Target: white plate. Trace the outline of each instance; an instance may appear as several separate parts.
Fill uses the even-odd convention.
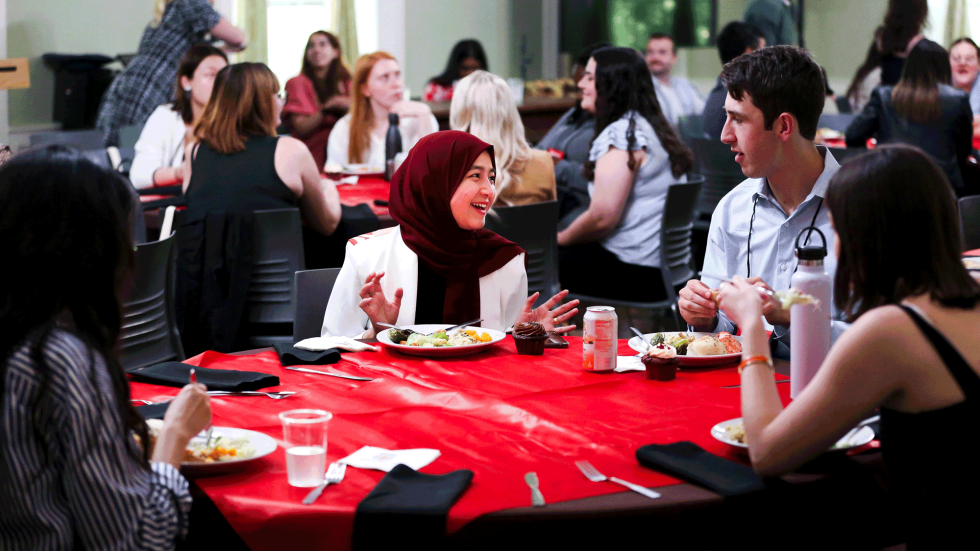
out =
[[[245,429],[214,426],[214,432],[221,433],[222,437],[227,439],[242,438],[248,438],[249,445],[254,448],[254,452],[250,457],[209,463],[195,462],[182,462],[181,471],[186,474],[193,475],[205,475],[216,474],[235,469],[246,463],[250,462],[270,454],[277,449],[277,445],[274,439],[262,433]]]
[[[969,271],[980,271],[980,257],[963,257],[963,262]]]
[[[735,353],[712,356],[696,356],[678,355],[679,363],[679,367],[708,367],[738,363],[741,357],[741,353]],[[688,332],[660,332],[668,341],[670,337],[682,333],[696,337],[708,335],[714,336],[718,333]],[[628,341],[628,345],[634,350],[642,354],[647,350],[641,342],[638,337],[634,336]],[[655,333],[649,333],[643,335],[645,341],[648,343]],[[733,336],[737,341],[741,343],[740,336]]]
[[[403,345],[394,343],[388,338],[388,329],[377,335],[377,340],[388,348],[393,349],[405,354],[437,358],[462,356],[479,352],[499,342],[505,338],[505,333],[496,330],[477,327],[470,327],[480,333],[488,333],[493,339],[489,342],[460,346],[434,347],[424,347]],[[427,334],[453,326],[450,324],[423,324],[421,325],[408,325],[402,327],[421,333]]]
[[[842,439],[826,451],[831,452],[838,452],[845,451],[865,445],[872,441],[875,435],[874,430],[866,425],[859,430],[846,442]],[[717,424],[711,428],[711,435],[716,439],[737,448],[748,449],[747,445],[736,441],[728,436],[727,428],[742,423],[742,418],[735,418]]]

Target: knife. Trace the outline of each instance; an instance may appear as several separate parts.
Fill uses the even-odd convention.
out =
[[[332,373],[304,368],[287,366],[283,366],[288,370],[298,371],[308,373],[318,374],[337,377],[347,379],[361,381],[372,381],[372,378],[361,377],[337,373]]]
[[[440,330],[446,332],[447,334],[451,331],[463,327],[483,321],[483,317],[478,319],[472,320],[458,325],[452,326],[446,329]]]
[[[546,505],[544,498],[538,487],[539,482],[535,472],[529,472],[525,474],[525,481],[531,490],[533,507],[542,507]]]

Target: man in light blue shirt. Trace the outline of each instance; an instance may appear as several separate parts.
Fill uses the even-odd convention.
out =
[[[705,103],[703,97],[696,87],[687,80],[681,77],[671,75],[672,69],[677,62],[676,47],[670,35],[655,32],[648,40],[647,47],[644,58],[651,73],[657,99],[662,111],[670,124],[676,127],[680,117],[684,116],[701,114]]]
[[[824,104],[822,75],[819,68],[804,50],[790,46],[774,46],[740,56],[725,66],[721,77],[728,91],[725,107],[727,118],[720,140],[729,145],[747,179],[722,199],[713,214],[710,226],[702,280],[690,280],[680,294],[679,311],[694,331],[737,331],[735,325],[718,310],[711,295],[723,280],[740,275],[759,287],[771,290],[787,290],[796,267],[795,242],[800,232],[812,225],[820,229],[828,238],[834,234],[823,198],[829,182],[840,166],[827,149],[814,144],[817,123]],[[773,327],[773,339],[789,345],[789,311],[780,309],[776,301],[766,295],[765,312],[767,322]],[[837,263],[833,243],[827,243],[826,272],[833,278]],[[833,335],[835,339],[848,325],[834,320]],[[800,241],[819,240],[819,235],[814,232]],[[840,319],[840,313],[835,310],[831,313],[835,320]]]

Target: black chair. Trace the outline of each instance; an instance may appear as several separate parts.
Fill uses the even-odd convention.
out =
[[[958,199],[958,206],[961,229],[965,250],[971,250],[980,248],[980,196],[969,196]]]
[[[855,115],[846,113],[842,113],[840,114],[821,114],[818,121],[818,128],[828,128],[842,133],[845,132],[848,126],[855,117]]]
[[[558,204],[555,200],[519,206],[494,208],[486,218],[486,228],[517,244],[527,252],[528,295],[541,292],[537,304],[541,304],[559,291],[557,233],[558,213]]]
[[[697,139],[692,142],[695,161],[695,168],[691,171],[704,177],[693,226],[698,230],[707,231],[714,210],[721,199],[745,179],[740,166],[735,160],[730,146],[723,143],[716,139]]]
[[[838,108],[839,114],[852,114],[852,108],[848,97],[844,96],[840,96],[835,99],[835,102]]]
[[[73,130],[71,131],[55,131],[38,133],[30,135],[30,143],[31,147],[35,147],[53,144],[58,144],[71,145],[83,150],[105,149],[105,139],[101,131],[97,130]]]
[[[619,300],[569,293],[567,300],[578,299],[583,302],[607,305],[615,307],[647,309],[652,310],[671,310],[678,328],[685,328],[676,308],[678,297],[676,288],[683,286],[696,275],[693,263],[692,244],[692,231],[694,227],[694,217],[704,181],[703,177],[696,175],[689,175],[687,183],[677,183],[670,185],[666,199],[660,237],[660,265],[666,296],[663,300],[651,302],[638,302]]]
[[[298,209],[275,209],[255,212],[255,258],[246,301],[246,319],[250,345],[257,347],[266,347],[278,343],[292,343],[292,329],[293,317],[293,273],[305,270],[305,258],[304,254],[301,217]]]
[[[158,241],[139,245],[135,253],[134,281],[129,294],[122,307],[123,320],[120,335],[120,361],[125,370],[130,370],[169,360],[183,360],[185,357],[176,323],[173,289],[174,239],[169,236]]]
[[[846,161],[856,156],[867,152],[868,148],[859,148],[855,147],[853,148],[829,148],[828,150],[834,157],[838,163],[842,164]]]
[[[334,284],[341,268],[329,268],[316,270],[297,271],[295,275],[293,293],[294,302],[293,343],[298,342],[304,339],[320,336],[325,312]]]

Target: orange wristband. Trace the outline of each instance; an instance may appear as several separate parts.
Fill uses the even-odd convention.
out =
[[[772,361],[769,357],[760,355],[761,356],[754,356],[746,359],[741,362],[738,367],[738,373],[741,375],[744,368],[750,365],[763,363],[768,365],[771,370],[775,370]]]

